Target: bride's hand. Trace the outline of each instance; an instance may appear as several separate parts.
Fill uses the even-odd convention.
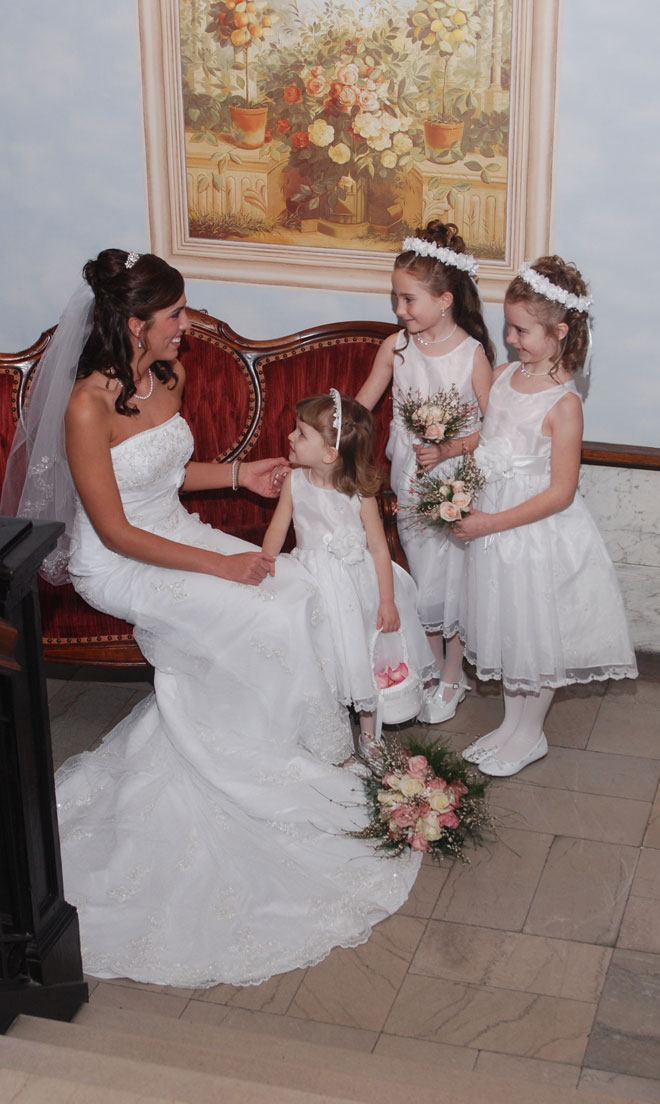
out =
[[[219,576],[228,580],[254,586],[259,585],[268,574],[274,575],[275,557],[260,551],[255,551],[220,557],[221,561]]]
[[[264,497],[277,497],[281,491],[282,482],[290,467],[289,462],[282,457],[242,463],[239,470],[239,485]]]

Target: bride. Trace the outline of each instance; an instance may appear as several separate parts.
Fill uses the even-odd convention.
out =
[[[331,647],[315,584],[289,556],[277,561],[247,543],[206,525],[180,505],[178,491],[243,486],[262,495],[276,495],[284,459],[228,464],[192,462],[192,436],[179,411],[186,376],[177,352],[188,322],[181,274],[156,256],[109,249],[84,266],[84,282],[67,307],[35,380],[24,425],[17,431],[3,493],[2,512],[63,519],[66,535],[43,566],[51,582],[68,579],[92,606],[131,622],[139,645],[154,669],[154,690],[95,750],[70,759],[56,774],[65,891],[79,911],[84,969],[90,974],[186,987],[259,983],[274,974],[317,963],[334,947],[364,943],[373,924],[402,906],[415,879],[420,857],[385,858],[349,834],[368,823],[361,784],[351,772],[337,767],[353,750],[347,718],[332,696]]]

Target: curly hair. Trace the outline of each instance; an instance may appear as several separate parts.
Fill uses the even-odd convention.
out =
[[[453,296],[452,315],[455,323],[481,344],[492,368],[495,362],[495,351],[483,318],[481,302],[473,279],[468,273],[431,256],[425,257],[409,250],[399,254],[395,259],[394,268],[409,273],[427,288],[432,296],[439,298],[448,290]],[[454,224],[433,220],[424,228],[415,230],[415,236],[459,253],[467,253],[465,242]],[[407,335],[406,345],[411,338]]]
[[[128,405],[136,390],[131,363],[133,354],[128,325],[129,318],[136,317],[146,322],[141,334],[148,349],[148,334],[154,314],[173,305],[184,293],[184,280],[180,273],[156,255],[143,253],[130,269],[126,267],[127,251],[118,249],[108,249],[101,252],[95,260],[88,260],[83,269],[83,276],[92,289],[95,299],[92,331],[85,345],[78,365],[77,378],[85,378],[97,371],[120,382],[120,390],[114,404],[118,414],[131,415],[138,412],[137,405]],[[165,361],[155,361],[151,367],[160,382],[176,384],[177,376],[171,364]]]
[[[569,372],[576,373],[583,367],[588,351],[590,342],[588,316],[586,312],[567,308],[561,304],[550,300],[532,288],[521,276],[516,276],[508,286],[505,296],[505,303],[523,303],[551,337],[556,335],[556,326],[564,321],[568,327],[568,334],[560,340],[551,375],[562,365]],[[554,284],[565,290],[578,296],[588,296],[588,286],[573,262],[565,262],[559,255],[548,255],[535,260],[531,267]]]
[[[357,494],[363,497],[373,497],[378,491],[382,483],[382,475],[373,462],[373,418],[371,412],[353,398],[341,394],[341,432],[338,449],[338,461],[333,471],[332,478],[335,489],[349,496]],[[336,444],[337,431],[332,424],[335,410],[333,398],[328,393],[300,399],[295,406],[295,417],[320,433],[327,445],[334,448]]]

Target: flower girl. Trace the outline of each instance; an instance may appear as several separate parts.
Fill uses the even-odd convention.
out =
[[[457,537],[470,542],[466,593],[461,621],[467,656],[481,679],[503,679],[505,715],[501,725],[466,748],[462,756],[490,776],[511,776],[547,753],[548,747],[542,726],[556,688],[567,684],[636,676],[637,670],[619,587],[606,547],[577,488],[583,427],[582,404],[572,376],[584,366],[590,342],[589,315],[591,300],[579,271],[555,255],[523,264],[505,295],[506,340],[520,359],[497,368],[475,458],[488,480],[475,509],[453,526]]]
[[[263,551],[276,556],[282,548],[292,519],[297,542],[293,554],[309,571],[319,584],[332,633],[336,665],[335,679],[340,703],[354,706],[360,718],[359,752],[364,756],[378,754],[380,735],[373,726],[378,693],[372,662],[373,643],[376,632],[394,633],[401,629],[410,663],[424,682],[435,674],[434,660],[416,611],[416,589],[412,578],[391,559],[375,495],[380,485],[380,475],[371,460],[373,447],[373,418],[360,403],[332,389],[330,393],[306,398],[295,404],[296,427],[289,437],[291,463],[297,466],[284,479],[281,496],[263,543]],[[408,671],[403,663],[380,674],[379,685],[404,679]]]

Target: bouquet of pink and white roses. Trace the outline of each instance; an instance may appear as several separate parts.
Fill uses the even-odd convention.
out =
[[[364,781],[371,818],[367,827],[354,835],[360,838],[378,840],[380,848],[396,855],[402,854],[407,848],[428,853],[439,859],[446,856],[468,861],[463,852],[466,841],[478,844],[484,831],[494,826],[487,810],[484,793],[490,781],[484,776],[471,771],[463,760],[437,741],[426,746],[413,743],[406,750],[386,747],[377,759],[369,762],[371,774]]]
[[[464,436],[478,429],[479,413],[476,404],[461,400],[456,388],[453,384],[449,390],[439,392],[423,400],[420,392],[409,390],[404,397],[395,401],[396,408],[406,426],[412,434],[426,444],[437,444],[458,436]]]
[[[419,471],[415,477],[414,484],[417,500],[409,509],[415,520],[434,527],[443,527],[459,520],[470,511],[472,500],[486,484],[486,480],[471,453],[467,453],[452,478],[435,475],[431,472]]]

